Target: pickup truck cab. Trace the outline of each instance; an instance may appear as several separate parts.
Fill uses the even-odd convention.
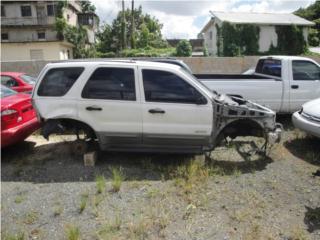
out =
[[[287,56],[266,56],[260,58],[252,75],[217,74],[197,74],[194,76],[210,89],[229,95],[241,97],[245,98],[265,106],[278,113],[292,113],[300,109],[303,104],[320,96],[320,65],[315,61],[311,59],[303,57]]]
[[[246,100],[214,93],[181,67],[173,64],[143,61],[75,61],[47,64],[40,74],[32,95],[34,107],[37,111],[39,120],[44,123],[42,130],[42,135],[47,138],[53,133],[61,133],[72,130],[77,134],[80,130],[86,133],[85,141],[97,140],[102,150],[126,151],[179,152],[198,152],[210,151],[226,137],[249,136],[263,137],[270,142],[279,140],[281,131],[275,120],[275,113],[269,109]]]

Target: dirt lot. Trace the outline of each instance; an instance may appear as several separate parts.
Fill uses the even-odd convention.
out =
[[[234,143],[214,151],[210,160],[192,156],[110,153],[100,152],[96,167],[84,167],[81,157],[72,155],[67,137],[55,136],[48,142],[38,135],[30,136],[26,142],[2,151],[1,182],[1,211],[2,239],[178,239],[320,239],[320,177],[311,175],[320,167],[320,139],[308,137],[292,127],[288,116],[278,119],[286,126],[282,142],[271,149],[268,157],[241,157],[236,150],[238,145]],[[244,144],[242,139],[238,144]]]

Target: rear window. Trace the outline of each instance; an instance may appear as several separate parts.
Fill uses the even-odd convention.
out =
[[[68,68],[54,68],[49,70],[46,74],[41,82],[37,92],[39,96],[62,96],[66,94],[70,89],[79,77],[84,70],[84,68],[82,67],[72,67]]]
[[[256,69],[256,73],[257,73],[274,76],[279,77],[281,77],[281,60],[269,59],[260,59],[258,63]]]
[[[15,95],[17,92],[11,89],[4,86],[1,86],[0,97],[3,98],[13,95]]]

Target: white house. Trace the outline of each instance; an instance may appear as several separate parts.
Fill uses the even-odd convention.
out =
[[[297,16],[293,14],[287,13],[285,14],[281,13],[242,13],[228,12],[230,13],[222,12],[211,12],[212,17],[209,21],[204,27],[198,35],[198,38],[203,38],[206,46],[210,55],[217,55],[217,29],[216,24],[221,28],[223,22],[228,22],[232,24],[238,25],[245,24],[253,24],[259,26],[260,30],[259,41],[259,52],[263,52],[268,51],[271,45],[277,46],[278,42],[276,31],[276,26],[294,25],[303,27],[303,33],[306,41],[308,36],[308,28],[314,24],[314,23]]]

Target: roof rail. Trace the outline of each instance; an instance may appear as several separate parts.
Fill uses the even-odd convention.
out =
[[[131,63],[135,63],[136,61],[137,60],[129,59],[115,59],[99,58],[94,58],[90,59],[75,59],[61,60],[53,61],[49,63],[57,63],[74,62],[118,62]]]

